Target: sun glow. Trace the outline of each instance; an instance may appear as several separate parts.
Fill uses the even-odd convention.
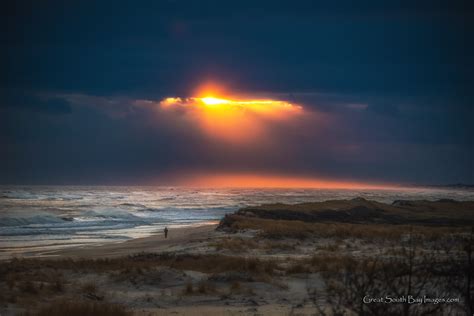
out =
[[[246,142],[257,140],[262,136],[268,132],[267,126],[270,122],[283,123],[287,122],[301,114],[304,110],[301,106],[282,100],[262,99],[227,97],[218,97],[209,93],[200,97],[191,97],[187,98],[173,97],[164,98],[160,103],[161,108],[165,110],[171,111],[175,110],[184,115],[191,121],[196,123],[205,134],[214,138],[234,142]]]
[[[345,180],[340,180],[310,177],[275,174],[234,173],[208,173],[191,172],[184,174],[174,176],[175,184],[192,187],[216,187],[239,188],[297,188],[330,189],[386,189],[398,187],[397,185],[385,183],[368,183]]]

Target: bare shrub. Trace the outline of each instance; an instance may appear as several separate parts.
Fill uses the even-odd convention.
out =
[[[462,236],[454,236],[447,242],[442,245],[438,256],[445,256],[445,261],[433,266],[433,269],[445,278],[447,291],[454,296],[460,296],[464,302],[464,310],[467,315],[474,315],[474,257],[474,226],[469,234]]]
[[[340,242],[336,242],[332,243],[329,243],[325,245],[319,247],[320,250],[331,252],[335,252],[339,250],[340,246]]]
[[[57,276],[49,285],[49,289],[54,292],[59,293],[60,293],[64,292],[65,288],[65,283],[63,278],[61,277],[63,276]]]
[[[241,289],[241,285],[240,282],[236,281],[234,281],[230,286],[230,291],[233,292],[239,291]]]
[[[214,284],[208,281],[203,281],[199,282],[197,290],[199,294],[207,294],[214,293],[216,292],[216,288]]]
[[[24,293],[29,294],[38,294],[39,290],[35,283],[29,280],[25,281],[24,280],[21,284],[20,282],[19,290]]]
[[[292,264],[286,269],[286,273],[289,274],[299,274],[311,272],[311,267],[304,262],[300,261],[297,261]]]
[[[260,245],[256,241],[252,239],[234,238],[221,238],[220,240],[210,245],[213,246],[218,250],[226,249],[235,252],[239,252],[246,251],[250,249],[256,249],[260,247]]]
[[[241,284],[240,282],[236,281],[235,281],[231,283],[229,287],[229,293],[227,296],[227,298],[232,295],[254,295],[255,293],[252,288],[249,287]]]
[[[96,294],[98,290],[98,289],[97,285],[93,282],[89,282],[84,284],[81,286],[81,292],[86,293]]]
[[[271,240],[267,240],[265,244],[264,243],[264,248],[268,250],[281,251],[293,251],[295,250],[295,246],[293,243],[289,242],[282,242]]]
[[[425,297],[444,297],[453,293],[448,291],[445,276],[438,271],[436,267],[448,265],[446,257],[441,257],[432,251],[419,249],[418,245],[423,244],[423,239],[411,233],[406,241],[398,245],[392,252],[390,256],[374,259],[370,258],[360,258],[339,262],[339,270],[333,269],[322,274],[327,286],[325,293],[317,293],[313,290],[308,290],[321,314],[338,315],[344,315],[348,313],[354,313],[360,315],[405,315],[449,314],[456,311],[457,306],[446,304],[409,304],[408,297],[416,298]],[[365,304],[363,298],[368,297],[381,298],[385,301],[386,297],[406,299],[396,304],[377,303]],[[326,298],[324,304],[317,300],[322,297]]]
[[[183,290],[183,294],[188,295],[190,295],[194,293],[194,291],[193,284],[190,282],[188,282],[185,287],[184,292]]]

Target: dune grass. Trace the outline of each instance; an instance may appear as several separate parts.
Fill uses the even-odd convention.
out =
[[[411,231],[424,236],[427,240],[435,241],[450,234],[457,234],[467,232],[469,228],[455,227],[440,227],[404,225],[376,224],[327,223],[310,223],[297,220],[282,220],[266,219],[236,215],[227,215],[225,222],[228,228],[234,231],[245,230],[258,230],[260,237],[272,239],[282,239],[287,238],[304,239],[312,237],[342,239],[352,238],[370,240],[376,239],[389,240],[395,240],[400,238]]]
[[[67,300],[60,300],[41,307],[34,312],[28,311],[23,314],[25,316],[82,316],[90,315],[115,316],[131,316],[132,312],[128,311],[124,306],[102,302],[71,301]]]
[[[249,258],[237,256],[229,256],[216,254],[208,255],[178,255],[146,253],[141,253],[132,256],[106,259],[16,259],[0,263],[0,280],[12,284],[16,282],[30,280],[39,281],[43,280],[43,274],[45,269],[52,268],[55,270],[69,270],[75,272],[117,272],[126,273],[143,274],[146,270],[158,267],[163,266],[179,270],[189,270],[207,273],[217,273],[231,271],[244,272],[254,274],[264,273],[271,274],[276,265],[271,261],[254,258]],[[31,286],[29,284],[26,290],[30,291]]]
[[[248,239],[240,238],[236,238],[226,237],[219,240],[210,244],[218,250],[222,250],[224,249],[236,252],[246,251],[250,249],[258,249],[262,247],[258,242],[253,239],[247,238]]]

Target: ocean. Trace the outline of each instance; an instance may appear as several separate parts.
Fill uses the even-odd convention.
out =
[[[165,226],[169,228],[216,223],[226,214],[233,212],[242,207],[268,203],[295,203],[321,201],[332,199],[348,199],[359,197],[389,203],[399,199],[414,200],[424,199],[431,200],[443,199],[474,200],[474,191],[465,189],[418,188],[380,190],[268,189],[200,189],[169,187],[147,187],[63,186],[0,186],[0,259],[39,250],[44,251],[76,246],[93,245],[124,241],[129,239],[143,237],[162,232]]]

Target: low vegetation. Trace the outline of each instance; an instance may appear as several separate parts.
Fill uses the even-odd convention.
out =
[[[119,305],[101,302],[96,302],[61,300],[42,306],[37,310],[33,312],[28,311],[23,316],[65,316],[63,315],[72,316],[98,315],[105,316],[129,316],[134,315],[124,307]]]
[[[63,260],[53,259],[15,259],[10,262],[0,262],[0,275],[2,275],[0,281],[6,282],[11,287],[15,287],[18,283],[21,287],[22,291],[29,292],[36,292],[34,282],[40,283],[44,280],[44,268],[49,267],[55,268],[51,272],[59,270],[68,270],[74,272],[118,272],[124,274],[144,274],[149,270],[158,267],[168,267],[173,269],[197,271],[205,273],[218,273],[231,271],[251,273],[252,274],[272,274],[276,266],[275,262],[268,260],[264,260],[253,257],[248,258],[239,256],[213,255],[181,255],[146,253],[142,253],[131,256],[109,259],[80,259],[76,260],[68,259]],[[58,281],[53,279],[49,284],[57,288],[56,282]],[[88,284],[84,286],[92,289],[92,285]]]
[[[408,233],[410,229],[414,229],[417,233],[425,236],[427,240],[434,241],[447,235],[468,232],[468,228],[462,227],[444,227],[420,226],[377,224],[361,224],[339,223],[309,223],[297,220],[278,220],[266,219],[236,215],[227,215],[220,228],[226,228],[231,231],[252,230],[259,230],[259,236],[263,238],[276,239],[295,238],[294,239],[321,238],[344,239],[352,238],[357,239],[372,240],[376,239],[383,240],[398,240]]]
[[[451,248],[452,244],[446,240],[442,247],[435,249],[426,249],[418,236],[411,235],[386,257],[369,257],[337,261],[337,269],[331,267],[331,271],[323,271],[322,275],[327,285],[324,295],[327,299],[322,303],[319,299],[322,293],[318,293],[316,289],[307,289],[321,315],[345,315],[349,312],[359,315],[457,315],[463,313],[470,316],[473,312],[474,288],[471,281],[474,274],[474,267],[472,255],[474,228],[471,234],[457,239],[457,244],[461,246],[455,252]],[[396,304],[364,304],[363,297],[396,299],[403,298]],[[413,299],[423,300],[424,303],[414,304]],[[431,303],[439,300],[447,300],[442,303]],[[413,297],[410,304],[409,296]]]
[[[474,225],[474,201],[457,201],[446,199],[435,201],[409,201],[401,200],[388,204],[367,200],[362,197],[349,200],[332,200],[321,202],[303,203],[291,205],[287,204],[267,204],[240,209],[234,215],[264,219],[278,220],[301,221],[308,223],[325,223],[330,222],[367,224],[393,224],[443,226],[459,226]],[[222,222],[222,226],[226,226],[226,218]]]

